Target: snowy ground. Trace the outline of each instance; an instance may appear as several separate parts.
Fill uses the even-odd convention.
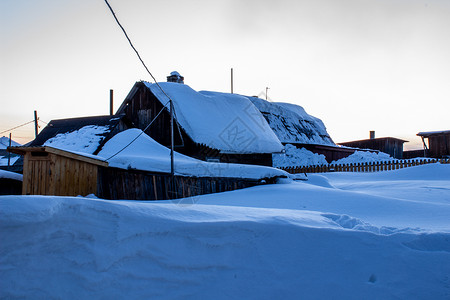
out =
[[[376,173],[333,173],[309,176],[309,181],[263,186],[219,194],[162,202],[107,201],[94,198],[72,197],[0,196],[0,298],[67,299],[333,299],[450,299],[450,165],[431,164],[405,169]]]

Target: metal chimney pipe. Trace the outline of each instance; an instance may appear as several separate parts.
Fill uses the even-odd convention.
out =
[[[375,139],[375,131],[370,131],[370,139]]]
[[[113,110],[113,89],[110,89],[110,114],[111,116],[114,115]]]

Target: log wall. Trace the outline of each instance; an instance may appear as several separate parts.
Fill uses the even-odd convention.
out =
[[[100,198],[107,199],[153,200],[163,200],[183,198],[206,194],[229,191],[258,185],[266,183],[273,183],[276,179],[267,179],[264,181],[248,179],[236,178],[198,177],[175,176],[172,178],[170,174],[156,173],[134,170],[126,170],[108,167],[99,169],[99,181],[97,194]]]

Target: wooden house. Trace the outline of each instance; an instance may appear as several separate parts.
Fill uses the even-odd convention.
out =
[[[420,132],[416,135],[421,137],[423,142],[425,152],[428,157],[439,158],[448,158],[450,155],[450,130],[446,130],[442,131],[424,132]],[[429,142],[427,146],[426,140]]]
[[[124,168],[120,166],[129,156],[133,157],[137,149],[143,149],[139,145],[137,148],[129,147],[111,162],[117,166],[109,166],[105,159],[99,156],[72,152],[45,146],[43,147],[14,147],[8,148],[10,151],[24,156],[24,162],[22,194],[27,195],[84,196],[92,194],[104,199],[157,200],[164,200],[182,198],[212,193],[222,192],[275,182],[278,177],[285,177],[283,171],[259,166],[250,166],[250,168],[262,171],[260,176],[239,177],[227,176],[220,176],[220,171],[216,173],[207,171],[207,175],[181,174],[171,174],[165,171],[137,169],[142,166],[139,161],[136,166],[131,163]],[[194,168],[205,168],[206,162],[197,162],[192,158],[181,158],[186,164],[186,159],[193,164]],[[161,162],[159,158],[154,164],[151,157],[144,159],[147,165],[154,166]],[[157,148],[145,147],[150,153],[159,152]],[[165,155],[166,165],[170,165],[170,155]],[[161,146],[162,151],[169,153],[170,150]],[[246,166],[236,165],[238,169]],[[137,155],[142,158],[143,153]],[[179,167],[183,170],[183,164]],[[145,142],[145,137],[141,137]],[[268,173],[265,169],[269,169]]]
[[[334,143],[332,139],[328,133],[324,124],[321,120],[308,114],[302,107],[294,104],[271,102],[255,97],[248,97],[258,109],[283,145],[290,144],[295,146],[300,149],[304,148],[314,153],[324,155],[328,163],[348,156],[354,153],[358,149],[353,149],[344,147],[340,147]]]
[[[278,153],[282,151],[283,147],[262,116],[247,98],[239,95],[208,92],[197,92],[181,82],[183,82],[177,74],[171,74],[169,82],[154,84],[146,82],[137,82],[133,87],[116,113],[125,115],[124,121],[134,127],[144,130],[144,132],[162,145],[169,147],[171,142],[170,123],[169,97],[174,103],[174,136],[175,150],[183,154],[205,161],[252,164],[272,166],[272,153]]]
[[[52,146],[55,141],[56,143],[54,147],[91,154],[97,154],[106,141],[119,132],[120,132],[130,127],[123,122],[124,115],[116,115],[114,116],[107,115],[103,116],[95,116],[74,118],[60,119],[50,121],[46,127],[42,130],[36,138],[26,146],[31,147]],[[76,134],[79,138],[77,143],[69,144],[68,140],[64,145],[64,141],[58,141],[58,137],[69,134],[73,136],[72,141],[77,140]],[[22,173],[23,169],[23,156],[12,165],[12,170]]]
[[[388,154],[392,157],[399,159],[403,159],[403,144],[408,141],[401,139],[390,137],[375,138],[374,132],[372,131],[369,139],[361,140],[339,143],[340,145],[348,147],[352,147],[356,148],[377,150]]]
[[[12,147],[7,150],[24,156],[23,180],[22,195],[46,195],[75,196],[80,195],[84,196],[97,193],[97,185],[98,181],[99,167],[107,167],[108,163],[95,157],[91,157],[45,146],[46,147]]]

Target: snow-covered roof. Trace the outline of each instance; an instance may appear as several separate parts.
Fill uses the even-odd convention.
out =
[[[276,135],[269,126],[260,112],[248,98],[240,95],[205,91],[197,92],[187,85],[169,82],[158,83],[173,101],[176,120],[194,142],[219,150],[223,153],[274,153],[282,151],[283,147]],[[169,100],[156,84],[144,83],[164,106]]]
[[[303,107],[294,104],[269,102],[265,100],[254,97],[248,97],[252,102],[261,112],[265,117],[270,126],[282,143],[318,144],[319,145],[335,145],[328,133],[324,124],[321,120],[306,113]]]
[[[416,135],[419,136],[426,136],[424,137],[432,135],[449,134],[450,132],[450,130],[444,130],[442,131],[434,131],[424,132],[420,132]]]
[[[11,179],[21,181],[23,180],[23,175],[12,172],[11,172],[4,170],[0,170],[0,178]]]
[[[63,150],[79,152],[93,154],[98,148],[101,142],[104,138],[104,134],[109,131],[109,126],[102,126],[88,125],[76,130],[71,132],[61,133],[47,140],[42,146],[49,146]]]
[[[158,143],[139,129],[129,129],[119,133],[110,139],[103,147],[98,156],[108,160],[109,166],[125,169],[132,169],[155,172],[169,173],[171,169],[170,156],[170,149]],[[201,177],[225,177],[240,178],[257,179],[279,177],[288,177],[287,173],[281,170],[269,167],[251,165],[220,163],[205,162],[174,152],[174,158],[175,174],[179,175]],[[124,149],[129,143],[130,145]]]
[[[60,149],[91,154],[98,152],[98,150],[108,137],[112,135],[122,120],[123,115],[112,116],[108,115],[106,116],[98,116],[52,120],[30,144],[31,147],[40,146],[49,146]]]
[[[4,137],[0,137],[0,149],[7,149],[8,146],[9,148],[10,139],[8,137],[2,136]],[[18,143],[11,139],[11,146],[15,147],[16,146],[20,146],[22,145]]]

